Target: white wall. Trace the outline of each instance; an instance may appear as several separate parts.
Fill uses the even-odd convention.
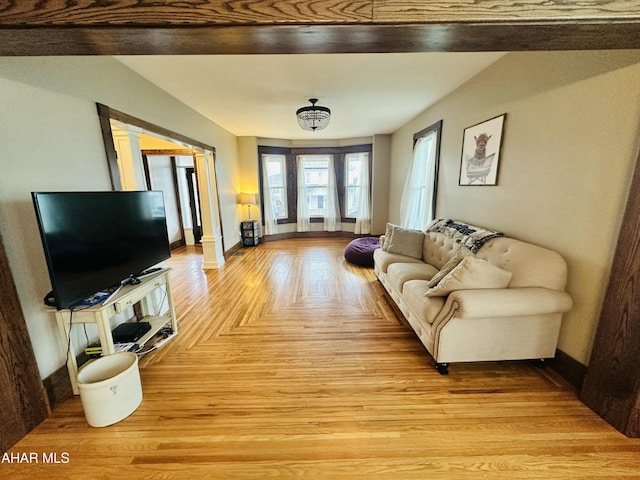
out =
[[[223,231],[235,231],[238,221],[233,186],[238,175],[238,161],[236,137],[198,114],[109,57],[43,57],[15,58],[3,57],[0,63],[0,229],[21,301],[40,372],[44,378],[65,364],[65,347],[59,339],[53,315],[44,308],[42,298],[51,289],[30,196],[30,191],[79,190],[110,190],[111,186],[96,107],[97,102],[215,147]]]
[[[441,119],[443,124],[437,211],[437,217],[455,218],[502,231],[511,236],[556,250],[567,260],[569,271],[568,290],[575,303],[573,310],[565,315],[559,345],[560,349],[584,364],[588,363],[632,172],[638,152],[640,124],[640,51],[604,51],[600,52],[536,52],[510,53],[396,132],[392,140],[390,221],[398,223],[400,197],[411,153],[412,134]],[[507,114],[501,151],[497,186],[458,186],[463,129],[503,113]]]

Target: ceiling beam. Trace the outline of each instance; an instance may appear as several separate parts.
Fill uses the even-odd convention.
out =
[[[0,55],[225,54],[334,53],[364,53],[438,51],[489,51],[640,48],[640,0],[529,0],[525,2],[510,0],[470,0],[447,1],[421,0],[295,0],[284,1],[264,0],[186,0],[161,4],[115,0],[106,3],[87,0],[77,0],[73,2],[25,0],[18,2],[6,2],[0,13]]]

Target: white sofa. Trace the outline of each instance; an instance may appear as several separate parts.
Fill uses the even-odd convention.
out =
[[[434,220],[424,232],[407,230],[390,224],[381,240],[382,247],[374,251],[374,267],[376,275],[428,351],[432,355],[441,374],[447,374],[449,363],[528,359],[542,360],[554,357],[563,313],[571,309],[573,299],[564,291],[567,275],[566,263],[558,253],[529,243],[506,237],[499,233],[450,219]]]

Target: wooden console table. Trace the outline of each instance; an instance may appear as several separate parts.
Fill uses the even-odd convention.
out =
[[[141,320],[151,324],[151,329],[136,342],[141,347],[166,325],[170,325],[174,336],[179,331],[172,296],[169,278],[170,268],[165,268],[143,277],[138,285],[125,285],[114,295],[104,303],[85,308],[56,310],[55,314],[59,329],[65,346],[68,345],[67,358],[67,366],[74,394],[78,395],[77,377],[78,367],[73,343],[71,335],[71,327],[77,323],[96,323],[102,350],[102,355],[110,355],[116,353],[111,331],[110,319],[127,308],[138,304],[143,317]],[[159,307],[153,293],[158,289],[163,289],[168,308],[167,314],[158,317]]]

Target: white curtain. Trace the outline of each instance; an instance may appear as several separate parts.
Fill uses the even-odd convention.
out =
[[[369,160],[368,155],[361,155],[361,174],[362,178],[358,198],[358,208],[355,215],[356,219],[354,233],[357,234],[369,234],[371,231],[371,212],[370,201]]]
[[[424,229],[433,218],[433,202],[435,182],[435,169],[436,139],[437,131],[432,131],[418,139],[414,147],[414,152],[412,162],[406,180],[401,200],[400,211],[400,220],[403,227],[420,230]]]
[[[308,202],[306,196],[305,180],[304,159],[302,158],[298,158],[297,167],[297,232],[303,232],[310,231],[310,215],[308,207]]]
[[[337,231],[341,230],[341,217],[338,199],[336,178],[333,159],[333,157],[328,160],[328,177],[326,213],[324,217],[324,231]]]
[[[262,163],[263,171],[263,190],[264,212],[264,234],[269,235],[278,233],[276,213],[273,206],[271,186],[269,182],[270,177],[268,169],[268,162],[265,158]]]
[[[312,156],[307,157],[299,156],[297,163],[297,231],[302,232],[310,231],[310,220],[311,214],[309,207],[308,189],[312,188],[317,191],[326,189],[326,199],[323,216],[323,227],[325,231],[339,231],[341,228],[341,216],[339,207],[335,172],[332,157],[325,157],[320,159]],[[327,180],[326,187],[322,184],[316,184],[312,186],[306,186],[305,170],[306,162],[309,162],[309,169],[318,168],[318,162],[326,161],[327,167]]]

